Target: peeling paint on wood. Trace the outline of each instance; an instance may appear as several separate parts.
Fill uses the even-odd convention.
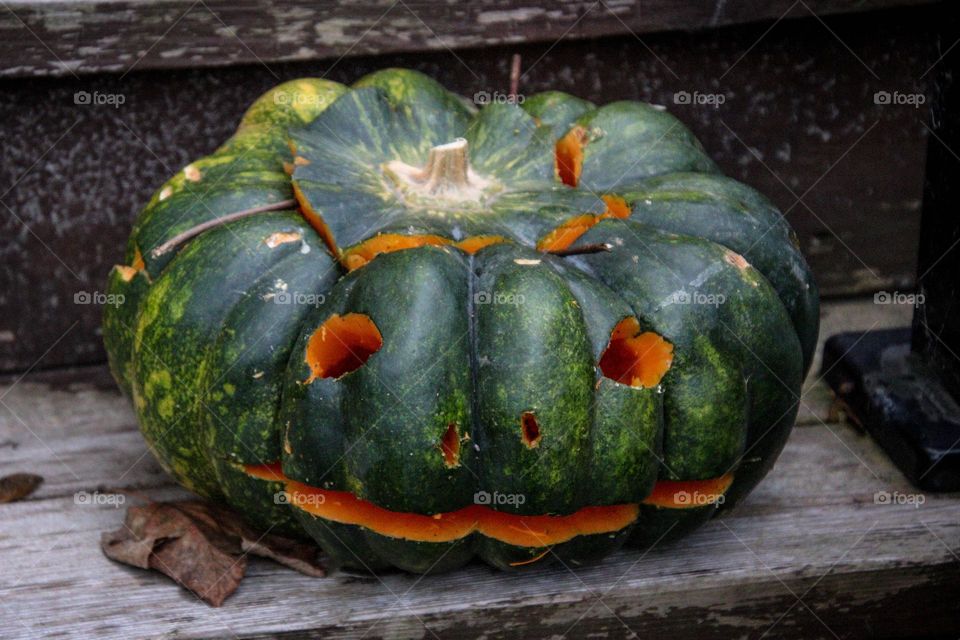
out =
[[[173,68],[334,58],[350,53],[354,55],[485,46],[515,42],[551,41],[561,38],[581,38],[682,29],[693,29],[808,15],[808,10],[789,0],[738,2],[728,6],[725,2],[648,0],[641,4],[632,0],[607,0],[601,3],[584,0],[477,0],[442,3],[378,0],[275,3],[263,0],[245,2],[165,0],[159,2],[71,0],[16,0],[4,3],[5,13],[0,15],[0,76],[68,75],[99,72],[125,72],[130,69]],[[818,15],[919,4],[930,0],[809,0],[803,4]]]

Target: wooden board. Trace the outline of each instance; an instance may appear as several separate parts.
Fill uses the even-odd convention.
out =
[[[161,576],[112,563],[99,553],[99,533],[119,527],[124,509],[76,501],[76,492],[109,494],[132,489],[159,500],[187,495],[170,482],[147,453],[126,400],[113,390],[102,368],[9,379],[0,388],[0,475],[29,470],[47,478],[38,492],[25,501],[0,506],[0,636],[7,638],[172,638],[456,638],[619,637],[725,638],[743,635],[806,638],[850,637],[882,631],[886,637],[959,632],[960,622],[955,605],[960,593],[960,495],[918,495],[873,442],[847,425],[817,421],[796,430],[772,473],[740,507],[678,543],[645,551],[626,549],[593,568],[548,567],[521,576],[505,575],[476,564],[452,574],[425,578],[394,573],[366,579],[339,573],[325,579],[311,579],[253,558],[245,582],[221,609],[211,609]],[[864,302],[826,306],[823,323],[828,330],[898,324],[906,316],[901,308]],[[889,505],[876,498],[880,491],[892,495]],[[898,504],[897,496],[911,496],[912,503]]]
[[[609,0],[602,2],[583,0],[463,0],[445,3],[387,0],[327,0],[322,2],[251,0],[239,3],[226,0],[99,1],[93,0],[14,0],[4,3],[5,12],[0,15],[0,76],[75,75],[96,72],[125,72],[136,69],[199,67],[317,59],[376,53],[458,49],[508,43],[529,42],[682,29],[694,29],[792,17],[829,14],[930,3],[926,0],[810,0],[802,4],[793,0],[722,2],[699,0],[679,3],[668,0]]]

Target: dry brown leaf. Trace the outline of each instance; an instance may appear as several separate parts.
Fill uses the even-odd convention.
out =
[[[153,503],[128,508],[123,528],[102,535],[101,547],[107,557],[133,566],[160,571],[216,608],[236,590],[245,573],[248,554],[263,556],[310,576],[321,577],[326,574],[316,546],[274,535],[262,535],[244,523],[237,514],[221,506],[198,501]]]
[[[0,478],[0,503],[6,503],[18,501],[32,494],[39,486],[43,481],[43,477],[34,474],[24,473],[17,473]]]

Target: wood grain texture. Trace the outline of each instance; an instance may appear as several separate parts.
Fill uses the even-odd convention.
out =
[[[103,383],[102,368],[79,373],[43,374],[0,384],[0,475],[29,470],[48,479],[29,500],[0,506],[0,613],[3,638],[431,638],[638,637],[706,638],[753,637],[816,638],[958,634],[960,622],[952,605],[960,595],[960,495],[918,495],[871,440],[849,426],[822,423],[795,430],[773,472],[741,506],[680,542],[645,551],[628,549],[589,569],[548,567],[520,576],[506,575],[476,564],[449,575],[423,578],[391,572],[371,579],[342,574],[314,580],[254,559],[238,592],[220,609],[211,609],[161,576],[111,563],[98,550],[99,533],[119,527],[124,511],[105,499],[76,499],[77,492],[107,496],[132,488],[159,500],[185,497],[186,493],[169,482],[148,455],[126,400]],[[824,326],[831,331],[900,322],[902,309],[865,302],[825,306]]]
[[[0,238],[0,320],[0,371],[103,362],[99,304],[74,304],[75,294],[102,292],[109,269],[119,260],[135,214],[163,181],[193,159],[210,152],[231,133],[247,104],[281,79],[318,75],[346,83],[383,66],[416,67],[464,96],[508,90],[511,53],[523,54],[522,94],[557,88],[604,103],[625,98],[665,105],[693,130],[726,173],[762,191],[784,210],[825,294],[907,289],[913,284],[927,134],[924,108],[874,104],[873,95],[879,90],[924,91],[923,74],[953,42],[938,43],[936,6],[861,14],[789,20],[775,24],[751,24],[692,34],[679,32],[576,41],[430,53],[199,70],[137,72],[129,74],[0,81]],[[723,93],[726,102],[718,107],[673,102],[675,92]],[[118,107],[74,104],[75,92],[125,96]]]
[[[96,72],[125,73],[131,69],[178,68],[335,58],[345,55],[375,54],[489,46],[499,44],[705,28],[799,16],[822,15],[927,3],[923,0],[809,0],[802,6],[792,0],[727,2],[711,0],[697,0],[678,3],[667,0],[605,0],[601,2],[582,0],[464,0],[444,3],[424,0],[298,1],[276,3],[265,0],[226,1],[165,0],[157,2],[130,0],[99,2],[92,0],[15,0],[4,4],[6,11],[0,15],[0,77],[75,75]]]

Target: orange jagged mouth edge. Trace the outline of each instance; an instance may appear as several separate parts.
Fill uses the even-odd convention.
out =
[[[694,508],[717,502],[726,492],[733,482],[733,474],[729,473],[722,476],[706,480],[692,481],[682,481],[658,480],[651,494],[644,500],[644,504],[664,508],[683,509]]]
[[[282,474],[281,463],[262,465],[244,465],[247,475],[264,480],[284,483],[290,504],[312,515],[338,523],[361,526],[384,536],[422,542],[448,542],[460,539],[475,532],[511,545],[531,548],[549,546],[567,541],[577,536],[616,532],[632,524],[639,515],[639,505],[634,503],[585,507],[570,515],[518,515],[497,511],[485,505],[472,505],[456,511],[432,515],[390,511],[346,492],[319,489],[287,478]],[[706,493],[698,487],[714,489],[722,484],[721,480],[733,476],[726,476],[715,481],[671,482],[672,495],[678,491],[674,485],[684,485],[688,491]],[[648,498],[643,504],[669,505],[649,502]],[[650,496],[659,495],[656,487]]]
[[[568,249],[571,245],[591,228],[602,220],[610,218],[626,219],[632,214],[631,209],[625,199],[616,195],[609,194],[601,196],[606,206],[605,211],[599,215],[589,214],[578,215],[566,221],[546,234],[537,244],[537,249],[541,251],[552,252]]]
[[[381,233],[366,240],[350,248],[344,252],[342,262],[347,269],[351,271],[364,266],[380,254],[427,246],[453,246],[469,254],[473,254],[487,246],[507,241],[504,237],[496,235],[489,235],[473,236],[457,242],[445,237],[431,234],[409,235],[393,233]]]

